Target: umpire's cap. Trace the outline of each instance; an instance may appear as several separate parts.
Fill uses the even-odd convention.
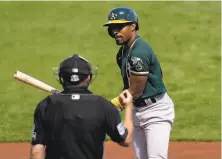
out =
[[[82,57],[77,54],[75,54],[72,56],[67,58],[60,63],[59,69],[57,69],[57,73],[59,77],[59,81],[62,85],[66,85],[70,84],[77,85],[86,79],[90,74],[90,81],[92,81],[92,77],[94,76],[94,79],[97,72],[97,68],[91,66],[91,65],[88,61],[88,60]]]

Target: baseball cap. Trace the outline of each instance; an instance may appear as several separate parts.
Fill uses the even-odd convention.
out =
[[[93,81],[95,79],[97,72],[98,69],[96,67],[92,67],[88,60],[77,54],[74,54],[74,55],[65,59],[60,63],[59,68],[55,68],[53,69],[55,74],[56,74],[59,76],[59,80],[58,81],[62,84],[78,84],[82,82],[84,80],[90,75],[91,79],[90,84],[92,81],[92,77],[94,77]]]
[[[89,75],[92,74],[92,70],[91,66],[88,61],[88,60],[82,57],[77,54],[74,54],[73,56],[66,59],[61,62],[60,65],[59,72],[71,74],[85,75]]]

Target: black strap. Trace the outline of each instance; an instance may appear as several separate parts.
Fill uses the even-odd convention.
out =
[[[147,105],[148,104],[144,101],[148,99],[140,99],[133,102],[133,103],[135,107],[142,107]],[[153,98],[147,98],[150,99],[152,103],[156,103],[156,99],[152,97]]]
[[[78,54],[74,54],[76,55],[73,55],[73,57],[75,61],[74,60],[74,64],[73,68],[76,69],[77,69],[77,72],[74,73],[78,73],[78,62],[79,57]],[[73,70],[72,71],[73,73]]]

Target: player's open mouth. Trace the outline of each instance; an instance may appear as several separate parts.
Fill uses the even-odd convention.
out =
[[[119,40],[118,41],[122,39],[123,38],[115,38],[115,40]]]
[[[119,35],[115,35],[115,39],[119,39],[123,37]]]
[[[121,40],[123,38],[120,36],[115,36],[115,40]]]

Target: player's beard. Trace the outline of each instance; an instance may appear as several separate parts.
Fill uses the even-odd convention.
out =
[[[128,45],[126,44],[130,41],[128,40],[124,40],[124,38],[122,36],[121,38],[117,40],[118,39],[114,39],[116,40],[116,44],[119,45]]]
[[[124,41],[122,40],[116,40],[116,44],[119,45],[123,45],[124,43]]]
[[[123,37],[119,37],[121,38],[115,39],[117,45],[124,45],[126,42]]]

